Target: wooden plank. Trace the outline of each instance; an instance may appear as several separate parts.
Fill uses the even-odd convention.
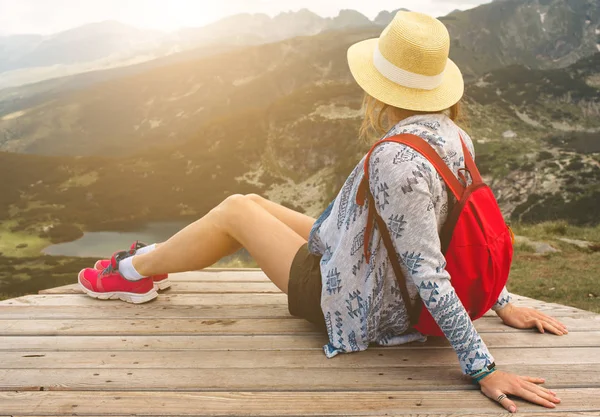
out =
[[[99,319],[120,318],[124,319],[147,318],[211,318],[215,319],[224,318],[291,318],[286,302],[275,305],[164,305],[158,307],[153,303],[138,305],[123,303],[109,303],[99,302],[94,305],[84,307],[76,306],[57,306],[53,305],[44,307],[28,305],[0,305],[0,318],[5,319]],[[569,307],[565,307],[561,310],[545,311],[556,318],[582,316],[578,311],[571,311]],[[491,312],[486,317],[496,317],[495,313]],[[585,317],[593,314],[585,313]]]
[[[227,350],[295,350],[312,349],[321,351],[323,345],[328,343],[327,335],[314,333],[303,335],[263,336],[265,335],[249,336],[208,335],[162,336],[39,336],[4,336],[0,345],[0,351],[16,350],[21,351],[86,351],[103,350],[146,351],[169,350],[223,350],[225,346]]]
[[[498,417],[506,417],[510,415],[505,413],[500,410],[474,414],[468,413],[454,414],[456,413],[426,414],[398,414],[396,413],[383,415],[369,415],[369,417],[447,417],[468,416],[479,417],[483,416]],[[527,417],[598,417],[598,411],[571,411],[563,412],[555,410],[541,413],[531,412],[527,412]],[[119,415],[111,414],[110,417],[131,417],[131,415]],[[184,417],[181,415],[167,414],[163,414],[163,416],[172,417]],[[87,417],[106,417],[106,414],[103,416],[96,415],[92,416],[86,414]],[[3,417],[26,417],[22,415],[6,416]],[[365,415],[360,415],[354,414],[353,417],[368,417]],[[72,417],[72,415],[66,416],[67,415],[57,416],[51,416],[54,417]],[[29,417],[48,417],[48,415],[44,416],[41,416],[26,416]]]
[[[181,281],[173,283],[167,294],[220,294],[224,293],[231,294],[249,293],[254,294],[268,293],[281,294],[281,290],[271,282],[200,282]],[[556,304],[546,303],[536,300],[525,300],[517,301],[520,305],[530,307],[554,317],[574,317],[582,314],[587,315],[592,313],[572,307]],[[83,294],[83,292],[77,284],[74,284],[40,291],[39,294]],[[486,317],[497,317],[495,311],[490,311],[485,314]]]
[[[157,306],[188,306],[192,305],[205,306],[257,305],[287,305],[287,295],[280,293],[254,294],[250,293],[242,294],[171,294],[167,291],[163,293],[153,302],[135,307],[142,309],[153,309]],[[119,301],[101,301],[82,295],[50,295],[35,295],[25,296],[0,302],[0,307],[21,305],[22,306],[106,306],[112,308],[127,305]],[[582,310],[571,307],[541,302],[536,300],[530,301],[519,301],[519,305],[525,305],[545,311],[549,314],[558,316],[578,316],[580,312],[582,316],[590,316],[596,314]],[[490,312],[488,316],[493,317],[495,313]],[[559,314],[563,311],[567,314]]]
[[[232,269],[228,270],[211,270],[193,271],[181,273],[171,274],[168,277],[173,281],[217,281],[221,282],[225,281],[236,282],[251,282],[255,281],[260,282],[270,282],[270,281],[266,274],[260,269]]]
[[[211,305],[215,306],[232,305],[287,305],[287,295],[283,293],[273,294],[177,294],[170,295],[168,291],[159,296],[157,299],[145,305],[157,307],[157,306],[174,305]],[[103,304],[107,306],[116,306],[123,305],[123,302],[116,300],[101,301],[84,295],[30,295],[7,300],[0,302],[0,305],[72,306],[97,306]]]
[[[567,327],[569,332],[577,332],[582,331],[584,332],[600,330],[600,315],[591,313],[586,315],[571,317],[561,317],[560,321]],[[474,322],[476,328],[480,333],[497,332],[523,332],[524,330],[515,329],[505,325],[502,322],[498,317],[482,317],[482,318]],[[526,330],[530,332],[535,330]]]
[[[281,293],[281,290],[271,282],[173,282],[171,287],[168,291],[169,294],[189,293],[206,294],[214,294],[227,293],[231,294],[246,293]],[[73,284],[40,291],[39,294],[84,294],[78,284]]]
[[[507,414],[499,410],[475,414],[467,413],[456,414],[454,413],[449,414],[445,413],[439,414],[438,413],[434,414],[426,413],[428,414],[395,414],[397,413],[382,415],[369,415],[369,417],[441,417],[473,416],[476,417],[486,416],[495,417],[505,417],[511,414]],[[573,411],[563,412],[555,410],[541,413],[531,412],[527,412],[527,417],[598,417],[598,411]],[[119,415],[111,414],[110,417],[131,417],[131,415]],[[167,414],[163,414],[163,416],[172,417],[184,417],[181,415]],[[26,417],[22,415],[15,415],[13,416],[0,416],[1,417]],[[106,414],[103,416],[96,415],[92,416],[86,414],[87,417],[106,417]],[[368,417],[365,415],[358,415],[356,414],[352,417]],[[51,416],[54,417],[72,417],[72,415],[66,416],[67,415],[57,416]],[[48,415],[44,416],[37,415],[39,416],[26,416],[29,417],[48,417]]]
[[[178,305],[164,304],[159,307],[154,303],[136,305],[125,303],[101,302],[99,301],[86,307],[69,305],[65,306],[50,305],[42,307],[26,304],[0,305],[0,316],[4,319],[22,319],[27,318],[46,319],[63,319],[70,318],[87,319],[110,318],[231,318],[269,318],[290,317],[286,302],[276,304],[238,305]],[[566,306],[548,307],[537,309],[558,318],[565,317],[592,316],[592,313]],[[485,317],[496,317],[496,313],[489,311]]]
[[[236,294],[245,293],[254,294],[260,294],[264,293],[281,294],[281,290],[269,280],[262,282],[230,282],[208,281],[199,282],[189,281],[176,281],[172,282],[172,287],[168,290],[168,294]],[[572,307],[557,304],[547,303],[537,300],[523,298],[515,300],[518,305],[529,307],[556,317],[574,316],[591,313]],[[39,294],[84,294],[78,284],[73,284],[40,291]],[[485,316],[495,317],[496,313],[492,311],[488,311]]]
[[[508,417],[512,415],[502,411],[501,409],[495,412],[487,412],[484,414],[479,413],[477,414],[465,413],[457,414],[453,413],[449,414],[445,413],[439,414],[438,413],[434,414],[426,413],[428,414],[392,414],[376,416],[368,416],[371,417],[444,417],[453,417],[462,416],[479,417],[483,416],[498,417]],[[535,412],[531,412],[528,410],[524,414],[528,417],[598,417],[599,415],[598,411],[588,411],[590,412],[574,411],[563,412],[553,409],[556,411],[541,412],[543,413]],[[364,416],[352,416],[355,417],[367,417],[363,415]],[[519,413],[522,413],[519,408]]]
[[[302,319],[291,318],[213,319],[160,319],[108,319],[86,320],[69,319],[57,320],[40,319],[30,320],[0,320],[0,335],[133,335],[172,335],[195,334],[227,334],[232,335],[263,334],[282,334],[313,333],[318,329],[310,323]],[[567,326],[570,332],[587,331],[600,331],[600,315],[582,318],[578,317],[564,317],[560,320]],[[480,333],[521,333],[525,331],[505,326],[498,318],[484,317],[474,323]],[[547,334],[546,337],[559,337]],[[536,333],[533,329],[527,331]]]
[[[562,316],[575,316],[579,314],[587,315],[595,313],[570,306],[546,302],[516,295],[513,295],[513,303],[518,306],[533,308],[544,313],[559,317]],[[486,314],[495,316],[496,312],[490,311]]]
[[[46,352],[8,351],[0,352],[0,369],[35,369],[62,368],[66,369],[92,367],[103,368],[157,368],[168,369],[189,368],[199,369],[220,367],[225,368],[284,368],[305,367],[339,368],[402,367],[432,367],[450,365],[458,366],[456,354],[452,349],[413,349],[368,350],[359,353],[340,355],[334,359],[327,359],[321,351],[314,350],[286,351],[171,351],[95,351],[92,355],[88,352],[74,352],[52,351]],[[497,363],[503,365],[558,365],[587,364],[600,373],[600,348],[574,348],[528,349],[498,348],[493,353]]]
[[[108,303],[100,302],[95,305],[83,307],[79,306],[58,306],[4,305],[0,305],[0,318],[5,319],[78,319],[82,320],[111,319],[161,318],[166,319],[199,319],[208,318],[212,319],[233,318],[292,318],[285,303],[269,305],[166,305],[158,306],[153,303],[138,305],[123,303]]]
[[[0,345],[0,350],[34,351],[45,351],[60,350],[64,351],[117,350],[223,350],[224,345],[229,350],[298,350],[314,349],[320,350],[328,340],[326,335],[318,333],[295,335],[257,335],[247,336],[225,335],[182,335],[160,336],[140,336],[136,335],[116,336],[4,336]],[[491,333],[484,335],[485,344],[490,348],[546,348],[569,347],[600,347],[600,332],[574,332],[562,337],[553,337],[532,332],[520,333]],[[382,347],[381,349],[409,349],[416,347],[423,349],[440,349],[449,348],[449,343],[443,338],[430,337],[424,344],[419,342],[391,347]],[[369,349],[380,349],[375,345]]]
[[[404,368],[386,367],[362,368],[336,368],[334,379],[329,368],[291,368],[284,371],[277,368],[256,369],[252,368],[205,368],[200,372],[196,369],[137,369],[133,368],[107,369],[80,368],[76,369],[0,369],[0,391],[49,390],[121,390],[126,391],[147,390],[170,391],[279,391],[294,390],[299,391],[348,390],[358,391],[375,390],[420,390],[441,389],[468,390],[479,389],[463,376],[457,365],[421,368],[415,367]],[[545,385],[553,389],[581,387],[584,380],[586,387],[600,387],[600,376],[598,370],[586,365],[505,365],[502,370],[522,375],[542,376],[547,380]]]
[[[0,320],[0,335],[98,335],[158,335],[207,334],[235,334],[239,335],[258,334],[284,334],[313,333],[318,332],[317,327],[302,319],[287,318],[285,319],[132,319],[119,319],[75,320],[71,319],[57,320]]]
[[[502,412],[501,406],[491,400],[484,398],[479,391],[461,391],[442,390],[438,391],[393,391],[359,392],[336,391],[331,392],[153,392],[93,391],[89,392],[45,391],[1,392],[0,399],[4,413],[25,415],[98,414],[99,409],[105,414],[165,415],[166,410],[171,415],[197,415],[201,411],[202,415],[220,416],[235,415],[286,416],[302,414],[326,416],[345,415],[388,415],[426,412],[432,414],[448,413],[450,407],[453,414],[468,413],[477,415]],[[562,412],[577,411],[600,411],[600,388],[578,388],[559,390],[562,403],[557,409]],[[521,412],[542,412],[541,407],[515,399]]]

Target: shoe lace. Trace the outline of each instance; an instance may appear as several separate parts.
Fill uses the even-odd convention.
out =
[[[129,252],[125,251],[121,252],[116,253],[113,257],[114,259],[114,263],[112,259],[111,260],[110,264],[102,271],[101,276],[105,276],[118,272],[118,269],[120,261],[130,256]]]
[[[113,274],[115,271],[115,270],[112,265],[112,263],[104,269],[101,274],[103,276],[105,276]]]

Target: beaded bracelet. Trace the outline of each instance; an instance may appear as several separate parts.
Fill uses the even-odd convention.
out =
[[[473,383],[477,383],[492,373],[495,372],[495,364],[493,361],[491,364],[485,367],[479,371],[475,373],[470,375],[473,381]]]
[[[475,382],[473,383],[478,383],[483,379],[497,370],[495,369],[491,369],[491,370],[484,372],[481,373],[476,376],[472,377],[472,380]]]

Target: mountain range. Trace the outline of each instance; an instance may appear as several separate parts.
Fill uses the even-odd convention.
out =
[[[265,15],[237,15],[214,24],[217,28],[205,28],[197,33],[214,34],[224,27],[241,27],[269,37],[286,37],[308,28],[319,35],[294,37],[277,42],[239,47],[227,43],[195,50],[133,66],[63,78],[13,89],[0,90],[0,150],[57,155],[95,155],[108,146],[121,153],[133,153],[141,144],[152,145],[186,141],[207,121],[252,107],[261,107],[296,90],[316,84],[352,81],[346,65],[345,52],[352,43],[378,35],[382,28],[367,26],[368,20],[356,12],[344,11],[335,19],[323,19],[305,9],[296,13],[284,13],[272,19]],[[524,65],[532,69],[561,68],[599,51],[600,23],[600,3],[586,0],[508,0],[488,4],[463,12],[455,12],[442,19],[452,33],[451,57],[459,64],[467,80],[473,82],[489,71],[513,65]],[[343,22],[350,29],[323,31],[324,24],[337,25]],[[392,19],[393,13],[383,12],[374,20],[382,24]],[[557,16],[567,16],[577,31],[571,29]],[[546,18],[561,21],[545,29]],[[560,54],[552,45],[567,45]],[[286,34],[277,31],[282,27],[288,28]],[[254,26],[248,21],[263,22]]]
[[[0,63],[0,89],[36,82],[52,78],[97,70],[127,66],[140,62],[146,62],[192,49],[210,45],[216,48],[226,45],[252,45],[277,41],[298,36],[308,36],[331,30],[339,30],[376,25],[365,16],[355,10],[341,10],[338,16],[333,18],[323,18],[305,9],[295,12],[282,13],[272,18],[265,14],[240,14],[228,17],[200,28],[187,28],[171,33],[139,29],[113,21],[109,21],[90,24],[48,36],[34,35],[19,35],[0,37],[0,56],[4,57]]]
[[[343,9],[335,18],[324,18],[306,9],[295,12],[286,12],[273,17],[263,14],[237,14],[199,28],[186,28],[173,33],[143,30],[112,21],[91,24],[48,36],[30,35],[0,36],[0,89],[28,84],[54,78],[93,71],[125,67],[174,55],[199,48],[213,47],[215,53],[234,47],[274,42],[299,36],[310,36],[328,31],[362,28],[371,28],[376,33],[389,23],[397,11],[383,11],[372,21],[357,11]],[[597,0],[508,0],[483,5],[470,10],[453,12],[441,18],[451,32],[453,57],[462,62],[465,74],[470,77],[511,64],[523,64],[537,68],[563,67],[600,50],[599,9]]]
[[[135,66],[91,73],[0,91],[0,150],[0,178],[11,178],[0,185],[0,222],[9,222],[13,230],[46,235],[53,230],[52,239],[67,239],[83,230],[120,229],[149,221],[199,217],[231,193],[256,192],[315,217],[327,205],[368,146],[355,139],[361,119],[361,90],[354,84],[346,65],[346,50],[351,43],[378,35],[382,27],[365,25],[252,45],[225,47],[217,52],[201,48]],[[462,122],[476,142],[477,163],[494,190],[507,217],[521,221],[564,219],[580,224],[600,223],[600,57],[591,34],[600,33],[599,4],[585,0],[505,0],[447,16],[444,21],[455,34],[451,53],[468,78],[465,101],[469,120]],[[546,20],[567,12],[571,22],[583,22],[577,31],[562,23],[544,27]],[[514,33],[494,37],[488,32],[501,27],[512,27],[523,38],[516,42]],[[534,65],[524,52],[528,46],[538,55]],[[567,45],[560,52],[544,45]],[[389,19],[391,14],[381,13],[379,23]],[[346,14],[358,23],[362,20],[355,13]],[[504,16],[502,23],[494,22],[498,16]]]

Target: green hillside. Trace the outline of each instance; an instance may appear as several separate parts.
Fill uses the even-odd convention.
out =
[[[299,89],[261,107],[250,107],[231,115],[224,115],[202,125],[184,142],[156,147],[140,147],[135,155],[106,155],[99,157],[58,157],[0,153],[0,177],[13,179],[1,183],[0,217],[12,231],[37,235],[57,241],[71,240],[78,230],[118,230],[135,227],[146,221],[194,218],[205,213],[229,194],[257,192],[316,216],[337,192],[347,175],[368,148],[357,140],[362,92],[354,84],[326,83]],[[599,200],[600,156],[598,147],[600,92],[592,81],[598,76],[600,58],[599,54],[564,70],[529,70],[523,67],[502,70],[488,74],[467,88],[470,130],[476,141],[478,163],[497,194],[506,215],[525,221],[565,219],[578,224],[598,224],[600,213],[593,208]],[[517,79],[521,81],[520,88],[515,87]]]
[[[2,116],[0,120],[0,150],[0,176],[13,179],[1,183],[0,218],[4,229],[54,240],[68,240],[85,230],[122,229],[148,221],[198,217],[231,193],[258,192],[316,215],[335,194],[366,148],[356,140],[362,94],[352,80],[346,64],[346,49],[356,41],[377,35],[381,27],[338,31],[230,51],[214,56],[177,61],[123,77],[114,76],[90,85],[88,81],[61,94],[58,85],[48,100]],[[589,55],[589,31],[596,31],[598,4],[589,1],[545,0],[506,0],[451,14],[444,19],[459,44],[452,46],[460,65],[469,68],[468,59],[481,59],[502,52],[508,61],[493,59],[483,67],[520,61],[521,45],[564,44],[564,27],[545,28],[546,19],[566,13],[583,25],[582,35],[572,36],[565,57],[585,56],[568,68],[540,69],[523,65],[510,65],[473,78],[466,90],[467,126],[476,142],[479,165],[495,191],[506,216],[522,221],[565,219],[578,224],[597,223],[599,214],[594,208],[599,198],[600,54]],[[509,46],[494,15],[522,35],[536,35]],[[11,91],[3,100],[11,98],[11,110],[19,109],[18,91]],[[28,88],[25,102],[36,98],[35,89]],[[537,66],[548,66],[543,55]],[[498,29],[498,35],[489,34],[491,28]],[[348,18],[359,18],[348,11]]]
[[[135,66],[65,78],[0,92],[0,151],[58,155],[102,155],[108,146],[115,153],[135,154],[139,147],[186,142],[207,122],[271,104],[278,99],[305,88],[332,83],[350,83],[351,79],[346,63],[346,50],[353,42],[377,36],[393,14],[384,12],[372,25],[357,13],[345,11],[338,18],[343,29],[256,46],[231,47],[218,56],[206,48]],[[597,52],[600,47],[600,5],[595,0],[510,0],[487,4],[462,12],[455,12],[442,18],[451,33],[451,56],[461,67],[468,81],[475,81],[488,72],[514,65],[524,65],[532,69],[548,69],[565,67]],[[280,19],[308,19],[305,26],[314,29],[314,16],[305,10]],[[332,20],[330,28],[338,27]],[[248,20],[252,16],[237,16]]]

